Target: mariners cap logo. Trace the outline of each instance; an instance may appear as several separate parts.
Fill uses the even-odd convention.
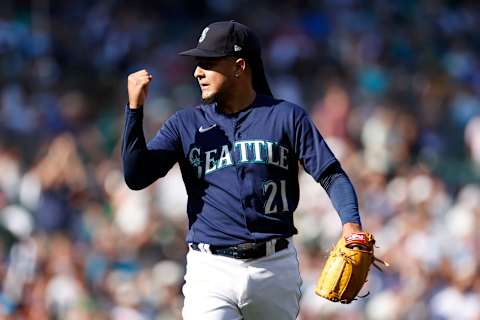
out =
[[[207,34],[210,29],[211,28],[207,27],[202,31],[202,33],[198,41],[200,43],[204,41]]]

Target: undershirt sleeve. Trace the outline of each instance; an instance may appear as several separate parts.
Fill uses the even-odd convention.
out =
[[[349,222],[361,225],[361,221],[358,206],[358,200],[353,186],[347,175],[341,167],[339,162],[337,161],[328,166],[328,167],[322,174],[319,180],[319,182],[328,194],[333,205],[340,217],[342,224],[349,223]]]

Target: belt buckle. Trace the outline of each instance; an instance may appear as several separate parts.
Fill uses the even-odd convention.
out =
[[[237,259],[246,259],[246,256],[249,251],[253,249],[255,249],[255,243],[242,243],[233,247],[234,257]]]
[[[237,250],[250,250],[255,248],[256,244],[257,243],[241,243],[234,247]]]
[[[249,251],[257,249],[256,248],[257,243],[242,243],[235,246],[231,247],[232,252],[232,256],[237,259],[246,259],[246,256]]]

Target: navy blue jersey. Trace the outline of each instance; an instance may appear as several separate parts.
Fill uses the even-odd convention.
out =
[[[293,214],[299,202],[298,172],[300,163],[317,182],[326,168],[337,160],[303,108],[289,102],[258,94],[251,106],[235,114],[225,114],[218,111],[215,104],[206,104],[181,110],[168,119],[152,140],[146,146],[142,128],[143,112],[142,108],[132,110],[127,107],[124,140],[122,151],[125,177],[130,188],[140,190],[166,174],[175,163],[179,163],[188,196],[187,210],[189,222],[188,242],[198,242],[216,245],[232,245],[245,242],[260,241],[278,237],[288,237],[297,233],[293,221]]]

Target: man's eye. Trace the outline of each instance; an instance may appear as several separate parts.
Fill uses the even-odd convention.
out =
[[[200,62],[199,61],[198,66],[204,69],[209,69],[213,67],[213,63],[211,62],[203,61],[205,62]]]
[[[197,61],[197,66],[201,67],[201,68],[210,70],[214,68],[219,63],[218,59],[202,59]]]

